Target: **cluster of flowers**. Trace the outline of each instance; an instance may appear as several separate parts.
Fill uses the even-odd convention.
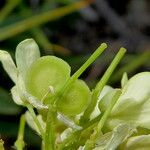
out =
[[[71,76],[71,67],[63,60],[54,56],[46,56],[40,57],[40,53],[37,43],[32,39],[28,39],[20,42],[16,49],[16,66],[8,52],[0,50],[0,60],[2,63],[5,70],[16,85],[11,90],[12,97],[15,103],[22,106],[27,107],[28,110],[25,114],[26,121],[29,125],[32,128],[41,136],[44,150],[66,149],[77,150],[77,149],[84,150],[113,150],[117,149],[122,150],[150,150],[150,72],[145,72],[139,73],[129,79],[126,73],[124,73],[121,82],[121,88],[116,89],[106,84],[112,73],[123,56],[125,52],[125,48],[121,48],[102,78],[97,84],[95,88],[91,91],[86,83],[82,80],[78,78],[93,61],[106,49],[107,45],[104,43],[98,48],[78,71]],[[38,113],[33,112],[35,108]],[[18,142],[16,142],[16,147],[18,147]]]

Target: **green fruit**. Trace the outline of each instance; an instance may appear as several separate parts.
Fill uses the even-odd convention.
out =
[[[72,85],[69,90],[65,93],[63,97],[58,100],[56,106],[57,104],[58,111],[62,112],[63,114],[71,116],[79,114],[85,110],[89,104],[91,99],[91,92],[90,90],[84,81],[80,80],[76,80]]]
[[[66,62],[61,59],[54,56],[43,56],[33,63],[28,70],[26,75],[25,84],[27,91],[34,96],[41,100],[45,97],[44,102],[44,103],[48,103],[50,96],[49,86],[53,87],[55,93],[61,88],[70,77],[70,67]],[[47,95],[46,97],[44,96]],[[48,92],[49,90],[49,94]]]

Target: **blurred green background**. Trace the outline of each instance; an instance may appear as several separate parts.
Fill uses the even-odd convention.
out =
[[[72,73],[76,71],[79,67],[102,42],[106,42],[109,46],[108,50],[91,66],[87,70],[81,77],[88,83],[91,88],[95,85],[96,81],[99,80],[106,68],[111,61],[113,57],[121,46],[125,47],[128,50],[126,55],[108,83],[116,87],[120,87],[120,80],[123,72],[127,72],[130,77],[136,73],[143,71],[150,71],[150,0],[81,0],[5,0],[0,0],[0,49],[8,51],[14,59],[15,49],[18,43],[27,38],[33,38],[38,43],[42,55],[55,55],[60,57],[67,61],[72,66]],[[10,146],[16,141],[19,119],[20,115],[25,112],[25,108],[20,107],[13,103],[9,90],[14,85],[6,73],[3,69],[0,62],[0,136],[5,142],[6,150],[14,149]],[[25,140],[27,144],[26,149],[40,149],[40,139],[27,125],[26,127]]]

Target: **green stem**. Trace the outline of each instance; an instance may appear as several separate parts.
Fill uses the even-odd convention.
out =
[[[23,138],[24,138],[24,134],[25,124],[25,115],[22,115],[20,119],[19,131],[18,132],[18,137],[15,143],[15,146],[17,150],[23,150],[23,149],[25,145]]]
[[[75,80],[77,80],[82,73],[95,61],[97,57],[99,57],[102,53],[107,47],[107,44],[106,43],[102,43],[90,57],[78,70],[74,73],[65,85],[60,91],[58,94],[60,95],[56,97],[60,98],[66,91],[67,93],[67,91]]]
[[[112,99],[106,110],[100,120],[97,126],[96,126],[94,131],[92,135],[91,134],[89,141],[88,139],[85,145],[85,150],[93,149],[95,144],[96,144],[97,139],[99,138],[102,132],[102,129],[113,108],[119,98],[121,94],[121,90],[119,89],[118,89]]]
[[[97,125],[97,123],[100,119],[102,116],[101,114],[95,118],[94,119],[90,121],[86,124],[83,126],[83,129],[76,131],[75,131],[68,137],[59,145],[58,150],[62,150],[65,146],[65,145],[69,145],[70,144],[68,143],[73,144],[75,140],[77,143],[76,139],[79,139],[79,134],[80,136],[82,132],[86,132],[84,131],[90,127],[91,128],[93,128],[96,123]]]
[[[80,132],[81,131],[76,131],[74,132],[66,139],[58,146],[58,150],[68,149],[66,148],[66,144],[68,147],[69,145],[74,143],[74,141],[75,141],[79,138]]]
[[[150,55],[150,51],[148,51],[150,50],[146,51],[142,54],[139,54],[141,55],[135,57],[129,61],[126,65],[119,69],[117,71],[111,79],[110,82],[113,83],[117,81],[121,78],[123,73],[125,72],[130,73],[137,69],[137,68],[141,66],[147,62],[149,61]]]
[[[109,79],[116,67],[117,66],[124,55],[126,51],[126,49],[124,48],[120,48],[119,52],[117,54],[106,71],[101,79],[96,86],[96,87],[93,92],[92,96],[92,100],[91,103],[85,111],[82,117],[81,118],[80,122],[82,126],[82,123],[85,123],[85,121],[88,121],[90,116],[90,115],[94,109],[96,105],[99,95],[101,92],[104,86],[105,86]]]
[[[116,103],[119,98],[121,94],[121,90],[118,89],[112,99],[109,105],[108,106],[108,107],[104,113],[98,124],[97,129],[98,135],[100,133],[107,119],[110,114],[112,109]]]
[[[40,120],[38,120],[33,108],[30,104],[27,104],[26,106],[28,109],[33,119],[39,130],[42,137],[43,139],[44,137],[44,131],[39,121]]]
[[[76,80],[76,78],[77,80],[79,76],[93,63],[102,53],[107,47],[107,44],[106,43],[102,43],[90,57],[77,71],[73,74],[68,84],[70,84]]]
[[[63,55],[69,55],[70,53],[71,52],[67,49],[59,45],[51,43],[45,34],[40,27],[34,27],[36,28],[32,28],[31,31],[31,32],[36,40],[43,48],[46,54],[48,53],[49,54],[53,54],[53,52]],[[22,4],[21,6],[20,4],[20,10],[21,10],[20,12],[21,16],[26,17],[28,16],[29,18],[32,14],[33,15],[32,11],[28,8]]]
[[[13,36],[17,34],[21,33],[34,27],[36,27],[49,21],[55,20],[60,17],[64,16],[73,12],[77,10],[87,6],[90,3],[83,0],[81,1],[80,1],[70,5],[50,11],[39,14],[26,19],[17,23],[15,23],[11,25],[4,27],[0,29],[0,40],[4,40]]]
[[[6,4],[2,9],[0,12],[0,24],[11,12],[21,1],[22,0],[12,0],[14,1],[10,0],[6,3]]]
[[[31,31],[35,38],[42,47],[44,48],[45,52],[49,54],[53,54],[53,52],[58,54],[65,55],[69,55],[70,53],[71,52],[67,49],[59,45],[51,43],[47,37],[41,29],[42,28],[37,28],[39,27],[32,29]]]
[[[56,119],[55,121],[56,117],[56,112],[52,106],[50,102],[49,105],[47,116],[46,125],[46,130],[45,134],[44,143],[45,150],[55,150],[55,125]],[[54,97],[53,98],[54,100]]]
[[[52,44],[50,43],[48,39],[44,33],[40,28],[36,27],[37,28],[33,28],[31,31],[37,41],[44,49],[44,50],[48,50],[49,52],[49,54],[53,54],[52,48]]]

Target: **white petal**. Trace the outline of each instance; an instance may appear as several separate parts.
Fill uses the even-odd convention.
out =
[[[40,57],[40,53],[39,48],[35,41],[32,39],[27,39],[18,44],[18,45],[16,49],[16,61],[18,69],[21,74],[24,79],[25,77],[25,75],[27,70],[33,62],[39,58]]]
[[[30,94],[26,92],[23,92],[23,96],[25,100],[31,104],[34,108],[41,109],[48,109],[48,106],[43,104],[42,102],[35,97]]]
[[[114,107],[111,113],[109,120],[107,120],[107,124],[108,128],[114,128],[117,124],[125,122],[127,123],[131,123],[135,126],[137,127],[138,126],[150,129],[150,116],[149,118],[150,110],[150,72],[142,72],[144,73],[140,73],[132,77],[123,88],[122,90],[122,94],[117,102]]]
[[[99,96],[99,97],[97,101],[97,103],[93,111],[90,116],[90,120],[91,120],[98,116],[99,114],[100,116],[100,112],[101,114],[99,107],[98,109],[98,105],[101,100],[108,92],[113,91],[113,88],[107,85],[105,86],[104,87],[102,91]]]
[[[38,128],[31,115],[29,111],[28,110],[25,114],[25,117],[28,125],[40,135],[40,132]],[[40,124],[45,131],[46,126],[45,122],[42,120],[42,116],[40,115],[38,115],[37,118],[40,123]]]
[[[17,79],[18,71],[10,55],[7,51],[0,50],[0,61],[1,61],[3,66],[5,70],[8,74],[14,83],[16,83]]]
[[[24,103],[21,99],[20,97],[16,86],[14,86],[11,90],[12,97],[15,103],[19,105],[24,105]]]
[[[60,113],[58,113],[57,116],[58,120],[62,121],[63,123],[69,127],[73,128],[72,129],[80,130],[83,128],[75,124],[72,120],[65,116]]]
[[[109,132],[100,137],[100,138],[97,143],[97,148],[93,149],[96,150],[116,150],[117,147],[129,137],[136,131],[135,128],[134,128],[131,126],[127,124],[119,124],[118,126],[114,128],[112,132]]]
[[[129,150],[149,150],[150,148],[150,134],[148,135],[143,135],[131,137],[129,138],[124,148],[124,149]]]

